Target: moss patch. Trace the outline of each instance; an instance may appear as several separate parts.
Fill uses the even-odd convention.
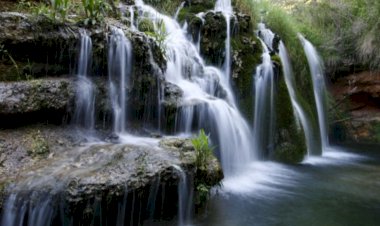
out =
[[[253,109],[254,97],[253,86],[254,82],[253,80],[256,67],[261,63],[261,58],[262,50],[261,46],[259,42],[255,36],[246,36],[238,35],[232,38],[231,43],[233,56],[232,67],[232,77],[234,88],[240,109],[245,117],[251,122],[253,121]]]
[[[278,80],[276,102],[276,124],[277,128],[275,150],[273,156],[275,160],[288,163],[297,163],[302,161],[307,151],[307,148],[305,142],[305,138],[301,128],[297,126],[289,94],[283,76],[280,76]]]

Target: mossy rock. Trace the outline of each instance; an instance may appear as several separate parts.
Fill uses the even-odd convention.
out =
[[[232,49],[232,77],[233,85],[236,95],[238,101],[239,107],[246,119],[253,123],[253,113],[254,93],[253,89],[254,79],[254,75],[256,68],[261,62],[262,49],[260,43],[255,36],[237,35],[239,36],[232,37],[231,43]]]
[[[220,13],[209,12],[204,16],[205,21],[201,29],[201,40],[200,45],[201,53],[204,57],[207,63],[212,64],[218,66],[222,65],[225,53],[225,40],[227,36],[226,31],[226,22],[224,16]]]
[[[297,163],[302,161],[307,152],[305,137],[302,128],[297,125],[290,97],[283,76],[278,76],[277,84],[276,107],[276,133],[275,146],[274,153],[271,153],[272,158],[278,161],[288,163]]]

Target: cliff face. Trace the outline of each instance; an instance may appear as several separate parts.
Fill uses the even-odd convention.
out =
[[[340,110],[340,115],[335,119],[335,123],[333,126],[333,132],[345,128],[345,131],[341,131],[342,135],[346,134],[348,137],[337,137],[338,141],[340,139],[351,140],[359,142],[371,142],[376,143],[380,142],[380,72],[375,72],[365,71],[340,78],[332,84],[331,90],[336,100],[336,106],[333,107]],[[341,136],[339,132],[337,136]]]

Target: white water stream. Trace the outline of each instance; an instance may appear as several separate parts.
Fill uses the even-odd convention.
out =
[[[109,87],[110,98],[112,105],[113,114],[114,120],[114,124],[113,128],[115,133],[120,133],[125,132],[126,128],[127,110],[127,97],[128,81],[131,73],[132,63],[132,46],[129,40],[125,36],[124,32],[118,28],[114,28],[110,37],[109,51],[108,56],[108,65]]]
[[[92,42],[90,37],[84,32],[82,32],[80,42],[80,48],[78,60],[77,78],[76,99],[76,106],[73,120],[75,125],[79,125],[83,126],[86,130],[93,130],[95,126],[95,88],[93,83],[90,78],[88,78],[91,69],[92,53]]]
[[[221,161],[225,176],[230,176],[237,172],[254,159],[255,154],[252,150],[252,137],[250,129],[248,125],[236,107],[233,94],[228,81],[228,76],[217,68],[205,65],[205,64],[196,47],[192,42],[187,39],[187,34],[173,18],[162,14],[150,6],[144,4],[142,0],[137,0],[136,5],[142,11],[144,15],[156,23],[164,23],[165,27],[165,46],[167,62],[167,69],[165,75],[167,81],[177,86],[183,91],[182,106],[182,114],[184,119],[179,121],[179,128],[183,128],[184,132],[189,132],[193,123],[200,126],[199,130],[204,127],[212,128],[209,131],[217,137],[217,149],[219,150]],[[216,89],[222,90],[225,95],[223,99],[216,96]],[[160,29],[158,25],[155,29]]]
[[[327,115],[326,106],[327,102],[326,96],[327,92],[326,87],[324,75],[323,62],[314,46],[307,40],[303,36],[299,34],[299,38],[303,45],[306,56],[308,60],[313,83],[314,90],[314,94],[317,108],[318,116],[322,145],[322,150],[326,150],[329,146],[327,122]]]

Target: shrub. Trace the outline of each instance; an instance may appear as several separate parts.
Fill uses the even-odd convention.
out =
[[[191,140],[196,152],[196,166],[201,169],[202,169],[206,168],[208,160],[213,153],[213,149],[209,144],[209,139],[207,135],[205,133],[203,129],[201,129],[197,137],[196,137]]]

